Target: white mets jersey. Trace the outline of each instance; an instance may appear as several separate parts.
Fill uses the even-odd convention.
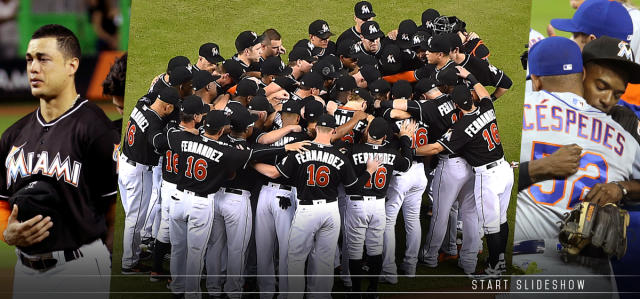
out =
[[[587,104],[586,100],[572,93],[562,93],[540,91],[525,93],[521,150],[520,161],[524,162],[541,158],[554,152],[563,145],[575,143],[583,148],[578,172],[564,180],[548,180],[534,184],[518,193],[514,241],[551,238],[557,238],[559,231],[558,222],[563,219],[563,214],[569,211],[582,200],[593,186],[598,183],[627,180],[631,178],[640,178],[640,149],[634,138],[609,116]]]

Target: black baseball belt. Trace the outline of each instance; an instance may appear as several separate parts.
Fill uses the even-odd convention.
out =
[[[281,184],[269,182],[268,185],[269,186],[271,187],[280,189],[288,191],[292,191],[293,189],[293,187],[288,185]]]
[[[132,160],[127,157],[123,155],[122,156],[125,162],[135,167],[138,165],[143,165],[147,171],[152,171],[152,167],[154,166],[151,166],[136,162],[137,161]]]
[[[348,199],[353,200],[361,201],[368,200],[381,200],[385,198],[383,197],[367,196],[353,195],[352,195],[348,197],[350,198]]]
[[[53,256],[53,253],[43,254],[36,256],[31,257],[26,255],[22,253],[19,253],[19,257],[22,264],[26,267],[39,271],[43,272],[54,267],[58,264],[58,259]],[[63,250],[64,261],[69,262],[84,256],[83,253],[78,249],[74,250]]]
[[[334,200],[300,200],[298,204],[301,205],[311,205],[326,204],[331,203],[337,201],[337,199],[332,199]]]

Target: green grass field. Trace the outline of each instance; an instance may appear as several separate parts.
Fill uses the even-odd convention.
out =
[[[238,33],[245,30],[252,30],[259,33],[268,28],[275,28],[282,34],[284,46],[289,50],[297,40],[308,37],[307,27],[314,19],[323,19],[328,22],[335,37],[353,25],[353,6],[356,1],[321,1],[307,2],[275,0],[269,1],[228,1],[191,0],[179,2],[137,1],[132,5],[126,97],[125,120],[136,100],[146,92],[152,79],[165,70],[167,62],[172,56],[185,55],[195,62],[199,46],[206,42],[214,42],[220,45],[223,57],[228,58],[235,53],[234,41]],[[508,161],[518,161],[519,155],[524,83],[524,75],[519,58],[527,41],[530,13],[530,0],[503,1],[497,0],[473,1],[424,1],[420,3],[409,1],[386,1],[376,0],[371,2],[377,15],[376,20],[385,32],[395,29],[402,20],[410,18],[419,23],[422,11],[428,8],[434,8],[444,15],[456,15],[466,22],[468,30],[477,32],[491,51],[490,62],[505,71],[514,82],[512,89],[497,102],[496,108],[500,126],[501,137]],[[149,283],[147,276],[135,277],[119,275],[122,249],[123,211],[119,203],[113,261],[112,298],[127,298],[127,292],[149,292],[149,294],[136,294],[135,298],[150,298],[158,296],[150,292],[168,292],[163,283]],[[382,285],[381,291],[439,290],[470,289],[469,280],[441,276],[425,278],[400,278],[400,283],[395,286]],[[436,270],[419,265],[417,275],[463,274],[454,261],[442,263]],[[404,254],[404,229],[400,220],[398,226],[398,254]],[[515,209],[515,196],[512,196],[512,204],[509,211],[509,222],[513,228]],[[426,234],[427,218],[423,223],[423,234]]]

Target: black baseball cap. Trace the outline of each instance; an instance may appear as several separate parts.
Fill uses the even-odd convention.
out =
[[[370,40],[374,40],[378,38],[381,38],[385,36],[383,32],[381,30],[378,23],[375,21],[365,21],[361,26],[361,35],[366,39]]]
[[[246,130],[249,126],[253,125],[256,120],[257,120],[259,116],[255,114],[251,114],[246,108],[240,105],[232,105],[232,113],[230,116],[230,122],[231,128],[237,131],[242,131]]]
[[[247,107],[249,110],[260,111],[266,111],[268,115],[276,111],[275,110],[268,100],[264,95],[258,95],[254,97],[253,97],[251,101],[249,103]]]
[[[414,21],[410,19],[402,21],[399,25],[396,40],[397,45],[401,48],[404,49],[410,48],[412,44],[412,38],[414,34],[418,31],[418,27]]]
[[[446,35],[442,34],[438,34],[431,37],[427,42],[427,51],[432,52],[440,52],[449,54],[451,47],[449,39]]]
[[[472,107],[472,96],[469,89],[466,85],[462,84],[458,85],[456,85],[451,95],[455,104],[456,104],[461,108],[465,110],[470,110]]]
[[[229,118],[225,112],[221,110],[212,110],[205,115],[204,126],[206,128],[217,130],[220,129],[225,126],[230,124],[230,122]]]
[[[206,87],[208,84],[220,78],[220,76],[216,75],[212,75],[210,72],[202,70],[198,70],[200,71],[196,71],[193,75],[192,83],[194,91],[195,90],[199,90]]]
[[[445,69],[440,71],[441,72],[436,73],[435,78],[438,82],[438,86],[452,86],[457,85],[458,80],[458,76],[456,71],[453,67],[449,67]]]
[[[354,13],[357,18],[363,20],[367,20],[371,18],[376,16],[376,15],[373,11],[372,4],[367,1],[361,1],[357,3],[356,3],[354,7]]]
[[[438,82],[435,79],[431,78],[424,78],[420,80],[419,80],[414,87],[414,93],[418,95],[424,94],[425,93],[429,91],[438,86]]]
[[[318,117],[316,126],[320,126],[330,128],[335,128],[336,126],[336,122],[334,117],[330,115],[325,113]]]
[[[354,47],[357,41],[355,40],[350,39],[348,40],[342,41],[337,45],[336,52],[336,56],[342,56],[346,58],[356,58],[356,55],[360,48],[358,47]]]
[[[313,56],[309,49],[305,47],[294,47],[292,51],[290,52],[288,56],[289,62],[300,60],[304,60],[310,63],[312,63],[318,60],[317,57]]]
[[[319,116],[323,114],[325,110],[324,106],[318,101],[314,98],[313,100],[303,101],[304,103],[304,119],[308,122],[312,122],[316,121],[319,117]]]
[[[393,44],[390,44],[382,48],[379,58],[379,62],[382,73],[390,75],[391,74],[395,74],[401,71],[402,67],[401,49],[397,45]]]
[[[190,61],[187,57],[183,56],[175,56],[169,60],[167,68],[167,74],[171,75],[171,70],[180,66],[182,66],[186,67],[191,65]]]
[[[375,117],[371,122],[369,126],[368,133],[371,138],[375,140],[378,140],[386,136],[388,131],[389,131],[389,125],[387,121],[381,117]]]
[[[372,104],[374,100],[372,95],[371,94],[368,89],[364,88],[358,88],[353,92],[362,98],[364,99],[368,106],[371,106],[371,102]]]
[[[305,74],[304,74],[300,81],[300,86],[302,86],[310,88],[323,89],[324,85],[324,81],[322,75],[317,72],[310,72]]]
[[[264,75],[272,75],[281,76],[286,75],[291,73],[292,69],[284,64],[279,56],[271,56],[264,60],[261,67],[261,73],[264,77]]]
[[[390,91],[391,90],[391,86],[389,82],[388,82],[383,79],[378,79],[368,85],[368,88],[371,93],[386,93]]]
[[[613,65],[626,71],[629,77],[629,83],[635,84],[640,83],[640,65],[635,62],[633,53],[628,43],[619,39],[607,36],[602,36],[592,41],[585,45],[582,52],[583,64],[585,65],[589,62],[602,62]]]
[[[363,77],[367,82],[369,84],[378,79],[381,78],[381,74],[379,70],[374,66],[376,65],[365,65],[360,68],[360,72]]]
[[[309,34],[316,36],[317,36],[322,39],[326,39],[333,35],[333,34],[330,30],[329,26],[327,22],[323,20],[316,20],[309,25]]]
[[[241,64],[233,59],[228,59],[224,61],[223,66],[224,69],[234,81],[234,82],[238,82],[244,73],[244,69]]]
[[[173,88],[164,88],[162,89],[161,89],[158,95],[158,99],[166,103],[170,104],[175,105],[179,103],[180,96],[177,90]]]
[[[337,79],[335,83],[335,87],[337,91],[352,91],[356,89],[357,88],[357,84],[354,77],[350,75],[346,75]]]
[[[292,100],[287,100],[287,101],[283,103],[282,110],[280,111],[290,113],[300,114],[301,105],[300,101]]]
[[[375,67],[378,61],[377,60],[374,56],[366,54],[365,54],[361,52],[357,54],[356,55],[357,60],[356,64],[361,68],[367,65],[370,65]],[[358,48],[360,47],[355,47]]]
[[[235,46],[237,50],[238,53],[242,52],[243,50],[254,46],[257,44],[261,43],[263,39],[263,36],[259,35],[256,33],[252,31],[242,31],[237,37],[235,41]]]
[[[170,79],[169,77],[169,82],[171,86],[177,86],[185,83],[192,80],[193,76],[193,75],[191,71],[191,66],[180,66],[171,70]]]
[[[339,75],[338,71],[334,65],[328,60],[330,59],[323,59],[314,64],[311,70],[312,73],[317,73],[321,75],[322,75],[323,79],[334,79],[339,77]]]
[[[404,80],[400,80],[393,84],[391,91],[392,98],[397,99],[403,98],[407,99],[411,98],[413,91],[411,84],[408,81]]]
[[[207,61],[213,64],[216,64],[221,62],[225,60],[220,54],[219,46],[217,44],[213,43],[204,43],[199,49],[199,56],[200,56],[204,57]]]
[[[180,107],[180,111],[186,114],[202,114],[206,113],[210,111],[210,107],[208,104],[204,104],[202,100],[199,96],[193,95],[189,95],[184,98]]]
[[[295,91],[298,87],[299,83],[294,79],[286,76],[278,76],[272,81],[283,89],[290,93],[295,92]]]
[[[422,20],[422,25],[426,25],[427,22],[432,22],[437,18],[441,15],[440,14],[437,10],[430,8],[429,8],[422,13],[421,22]]]
[[[460,38],[457,33],[451,32],[449,33],[443,33],[448,39],[449,41],[451,50],[458,48],[460,49],[462,46],[462,42]]]
[[[428,48],[428,41],[430,37],[430,34],[424,31],[417,31],[412,37],[411,44],[411,48],[415,50],[421,50],[426,51]]]
[[[241,81],[237,84],[236,92],[236,96],[256,96],[259,88],[257,83],[253,80],[244,78],[246,79],[239,80]]]

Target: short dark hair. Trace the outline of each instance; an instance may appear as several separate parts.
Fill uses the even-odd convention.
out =
[[[125,90],[126,75],[127,61],[127,53],[118,58],[111,67],[109,72],[103,82],[103,94],[107,95],[120,96],[124,96]]]
[[[205,133],[211,135],[215,135],[219,133],[220,131],[224,129],[224,127],[216,128],[206,127],[205,125]]]
[[[182,111],[180,111],[179,117],[181,122],[187,123],[195,120],[195,114],[189,114],[185,113]]]
[[[279,32],[275,29],[271,28],[266,30],[265,30],[262,35],[264,37],[263,40],[263,44],[271,44],[269,43],[273,40],[281,40],[281,36]]]
[[[72,31],[65,27],[60,25],[54,24],[48,24],[50,25],[45,25],[36,30],[31,37],[31,39],[37,39],[41,38],[52,37],[56,38],[58,47],[65,57],[66,58],[81,58],[81,50],[79,42],[77,37]]]

